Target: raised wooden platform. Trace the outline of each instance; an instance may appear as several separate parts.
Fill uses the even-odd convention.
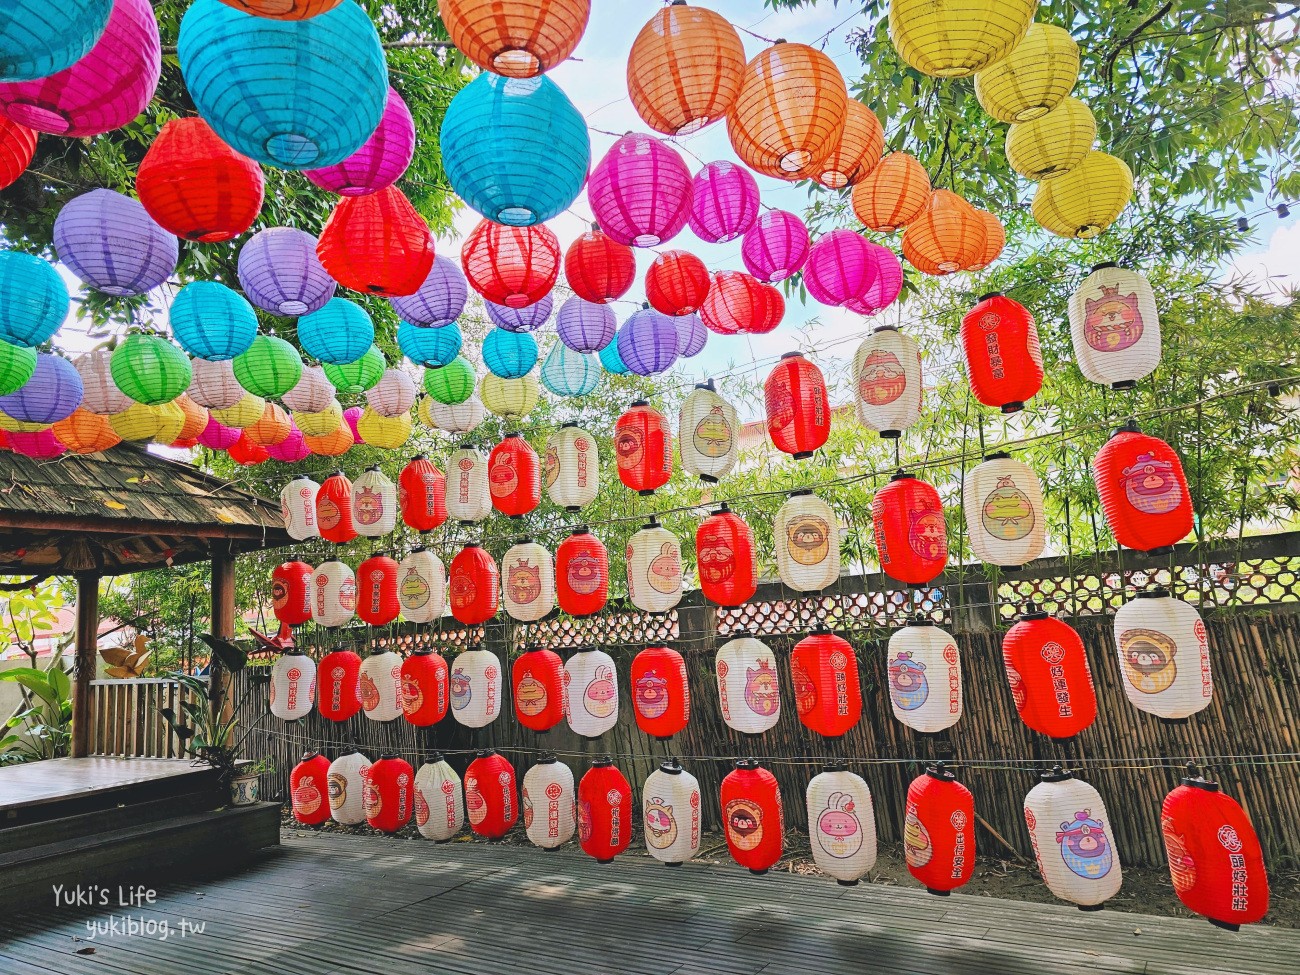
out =
[[[0,767],[0,830],[15,826],[102,808],[107,809],[137,801],[158,799],[204,789],[215,790],[217,773],[211,767],[185,759],[167,759],[89,757],[58,759]]]

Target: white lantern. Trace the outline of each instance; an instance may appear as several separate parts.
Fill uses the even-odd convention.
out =
[[[314,570],[311,583],[311,612],[313,621],[324,627],[337,627],[346,624],[353,618],[356,606],[357,590],[354,574],[347,565],[335,559],[322,564]]]
[[[865,781],[859,776],[848,771],[841,765],[830,765],[811,780],[806,791],[807,822],[814,861],[819,868],[845,886],[856,885],[873,867],[877,858],[877,839],[871,793]]]
[[[739,634],[719,649],[714,657],[721,714],[727,726],[740,733],[752,735],[762,734],[777,724],[781,711],[779,680],[775,655],[767,645],[746,634]]]
[[[490,651],[479,649],[461,652],[454,660],[450,678],[452,715],[457,722],[466,727],[479,728],[492,723],[500,714],[502,695],[502,667],[498,658]]]
[[[455,404],[443,404],[431,398],[422,400],[419,410],[420,418],[429,426],[454,435],[471,432],[481,424],[486,416],[486,410],[481,400],[476,394],[461,403]]]
[[[984,462],[966,473],[963,490],[963,506],[971,548],[980,560],[1006,569],[1016,569],[1040,557],[1046,544],[1046,520],[1042,488],[1039,478],[1027,464],[1011,459],[1007,453],[990,454]]]
[[[919,420],[923,397],[923,382],[921,358],[917,342],[890,325],[878,328],[859,345],[854,360],[854,374],[857,416],[862,424],[888,438],[896,438]]]
[[[282,396],[282,401],[285,407],[292,411],[311,414],[324,411],[335,401],[336,389],[327,377],[321,365],[304,365],[299,380],[296,385]]]
[[[526,834],[531,842],[542,849],[553,850],[566,843],[573,837],[576,825],[576,795],[573,775],[570,769],[551,754],[543,757],[525,773],[522,785],[522,812]]]
[[[570,511],[576,511],[595,500],[598,494],[600,477],[597,441],[590,433],[580,429],[574,423],[566,423],[548,439],[544,463],[544,483],[552,502]]]
[[[247,394],[236,378],[231,360],[214,361],[191,359],[191,380],[187,393],[196,404],[211,409],[230,409],[237,405]]]
[[[1100,795],[1092,786],[1060,770],[1059,765],[1026,795],[1024,813],[1041,876],[1053,894],[1084,909],[1099,909],[1101,904],[1119,891],[1122,878],[1120,859],[1116,849],[1112,824]]]
[[[406,372],[398,368],[388,368],[378,382],[366,392],[367,403],[373,411],[383,417],[392,418],[408,413],[414,406],[417,398],[417,389],[415,383]]]
[[[352,516],[355,529],[358,535],[366,537],[378,537],[392,532],[395,526],[397,510],[397,492],[394,484],[377,465],[369,468],[352,482]]]
[[[653,520],[648,525],[637,532],[629,540],[626,551],[626,573],[629,599],[636,608],[653,613],[667,612],[677,605],[682,595],[682,564],[680,544],[676,536]]]
[[[423,837],[438,842],[447,842],[463,828],[465,816],[462,782],[455,771],[440,755],[434,755],[434,761],[424,764],[417,772],[414,783],[414,799],[417,828]]]
[[[570,727],[577,734],[591,738],[599,737],[614,726],[618,719],[618,688],[614,660],[605,651],[591,649],[577,652],[565,663],[566,713]]]
[[[683,469],[698,476],[705,482],[715,482],[735,466],[739,451],[740,425],[736,409],[715,391],[713,380],[698,384],[683,402],[679,416],[678,440]]]
[[[698,780],[682,769],[675,759],[670,759],[649,775],[642,789],[642,804],[644,837],[647,850],[653,858],[670,866],[678,866],[698,854],[701,842],[701,795]]]
[[[402,559],[398,567],[398,596],[403,618],[414,623],[431,623],[441,618],[445,614],[447,597],[447,577],[443,562],[435,553],[421,546],[416,548]]]
[[[280,497],[285,527],[291,538],[301,541],[319,536],[315,504],[319,484],[305,475],[301,475],[288,483],[282,490]]]
[[[299,720],[310,713],[315,699],[317,670],[315,662],[307,655],[286,653],[278,658],[273,666],[270,688],[270,710],[273,715],[285,721]]]
[[[960,719],[962,712],[962,677],[960,656],[954,637],[924,618],[916,618],[891,636],[887,656],[887,669],[890,697],[895,719],[921,733],[932,734],[948,729]]]
[[[1118,389],[1130,387],[1157,368],[1161,355],[1161,331],[1154,293],[1149,283],[1142,275],[1111,263],[1097,265],[1070,298],[1069,309],[1072,342],[1079,367],[1088,380]]]
[[[466,445],[452,452],[448,461],[446,472],[446,504],[449,518],[464,523],[470,523],[484,520],[492,510],[489,487],[487,458],[476,448]]]
[[[523,622],[534,622],[548,615],[556,606],[556,591],[553,557],[545,547],[529,539],[523,539],[508,549],[502,560],[500,574],[504,606],[509,616]]]
[[[341,825],[358,825],[366,821],[364,798],[365,781],[371,765],[370,760],[362,754],[355,752],[340,757],[331,762],[328,773],[328,783],[331,817]]]
[[[820,591],[836,582],[840,575],[840,529],[837,515],[829,504],[806,490],[795,491],[778,511],[774,525],[774,538],[778,573],[783,584],[792,589],[802,592]]]
[[[362,663],[359,678],[359,688],[362,707],[367,717],[374,721],[385,722],[394,720],[402,715],[401,670],[402,658],[397,652],[387,651],[369,656]]]
[[[1125,693],[1134,707],[1167,720],[1185,719],[1208,706],[1213,696],[1213,685],[1206,629],[1198,611],[1187,603],[1173,598],[1162,588],[1139,593],[1115,613],[1114,632]]]
[[[96,349],[79,356],[72,362],[82,380],[83,392],[81,406],[93,413],[107,415],[123,412],[132,406],[134,401],[121,392],[112,377],[110,367],[112,349]]]

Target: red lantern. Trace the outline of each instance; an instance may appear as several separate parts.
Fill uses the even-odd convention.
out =
[[[589,616],[600,612],[606,606],[609,584],[609,570],[608,553],[602,542],[585,527],[579,527],[559,545],[556,555],[556,579],[557,601],[563,611],[575,616]]]
[[[317,521],[320,536],[329,541],[342,544],[357,538],[352,515],[352,483],[341,471],[326,479],[317,492],[315,504]]]
[[[492,505],[507,517],[518,518],[536,509],[540,501],[541,491],[540,462],[537,454],[520,433],[509,433],[490,453],[488,461],[488,479]]]
[[[1130,423],[1116,432],[1093,459],[1093,476],[1108,524],[1119,545],[1147,552],[1166,552],[1191,532],[1194,525],[1193,509],[1186,479],[1178,454],[1164,440],[1141,433]]]
[[[266,448],[252,440],[246,431],[241,434],[239,439],[226,450],[231,459],[242,466],[253,466],[263,463],[268,460],[270,456]]]
[[[359,684],[362,661],[358,654],[348,649],[326,654],[320,661],[317,668],[317,706],[322,717],[335,722],[347,721],[361,710],[361,704]]]
[[[398,501],[403,520],[409,527],[421,532],[427,532],[440,526],[447,520],[446,497],[446,478],[436,465],[421,454],[415,457],[403,468],[398,481]]]
[[[491,840],[499,840],[514,826],[519,814],[515,772],[509,761],[494,751],[489,749],[479,751],[474,761],[469,764],[464,777],[464,789],[467,812],[472,832]]]
[[[1097,716],[1097,703],[1093,681],[1082,640],[1076,631],[1066,623],[1043,612],[1031,610],[1007,631],[1003,641],[1004,666],[1015,704],[1021,718],[1031,729],[1059,741],[1068,740],[1090,726]]]
[[[650,495],[669,481],[672,471],[672,440],[671,429],[665,417],[643,400],[637,400],[616,420],[614,444],[618,473],[623,485],[643,495]]]
[[[762,283],[759,292],[766,303],[760,307],[760,314],[757,320],[752,322],[748,332],[752,334],[764,334],[775,330],[782,320],[785,312],[785,301],[779,289],[769,283]]]
[[[565,667],[562,660],[554,651],[538,647],[521,654],[512,667],[512,681],[515,715],[520,724],[535,732],[546,732],[564,720],[565,691],[564,686]]]
[[[723,503],[720,508],[702,521],[696,533],[696,560],[701,591],[709,601],[724,606],[738,606],[753,597],[757,586],[756,555],[754,537],[750,526]]]
[[[302,561],[289,561],[278,566],[272,572],[272,589],[273,609],[276,619],[291,626],[302,625],[311,619],[310,594],[310,584],[314,568]]]
[[[609,303],[625,295],[635,280],[636,268],[634,252],[630,246],[618,243],[603,233],[594,223],[592,229],[576,239],[565,254],[564,267],[567,282],[576,295],[586,301],[601,304]]]
[[[1164,798],[1161,813],[1161,825],[1174,889],[1184,906],[1204,916],[1216,926],[1235,931],[1242,925],[1259,921],[1268,911],[1270,892],[1261,845],[1248,816],[1235,800],[1219,791],[1219,785],[1192,773]]]
[[[401,689],[401,706],[405,718],[409,723],[418,727],[429,727],[443,720],[448,710],[448,665],[441,655],[431,650],[423,649],[415,651],[403,661],[400,671]]]
[[[862,715],[862,699],[857,660],[853,648],[846,640],[827,631],[815,632],[797,643],[791,653],[790,664],[799,720],[809,729],[825,737],[839,737],[855,726]]]
[[[828,440],[831,424],[831,412],[827,387],[821,370],[799,352],[784,354],[765,382],[765,402],[768,433],[776,447],[798,459],[808,458]]]
[[[972,793],[938,762],[912,781],[907,794],[904,833],[904,851],[909,872],[933,894],[943,896],[968,882],[973,874],[976,853],[974,825],[976,820]]]
[[[410,764],[393,753],[387,753],[372,765],[364,780],[363,799],[367,822],[374,829],[387,833],[395,833],[410,821],[414,807],[414,772]]]
[[[609,863],[620,853],[627,849],[632,835],[632,794],[630,784],[609,758],[596,760],[580,782],[577,791],[577,815],[580,846],[584,852],[596,859],[598,863]]]
[[[637,654],[632,661],[630,676],[633,702],[636,722],[641,731],[661,741],[666,741],[686,727],[690,714],[690,693],[685,662],[681,654],[669,647],[649,647]]]
[[[961,336],[972,390],[977,400],[986,406],[999,407],[1003,413],[1017,412],[1041,389],[1044,373],[1038,335],[1033,317],[1023,305],[998,293],[982,296],[977,305],[962,319]]]
[[[555,234],[544,225],[525,227],[509,227],[482,220],[467,239],[462,247],[462,267],[470,285],[486,300],[513,308],[521,308],[535,303],[551,291],[558,278],[561,250]]]
[[[485,622],[497,614],[499,596],[498,571],[496,562],[486,550],[475,544],[468,544],[452,560],[449,571],[450,604],[453,618],[467,625],[476,625]]]
[[[8,188],[23,174],[33,159],[37,141],[37,132],[1,116],[0,118],[0,190]]]
[[[372,194],[341,198],[322,229],[317,248],[318,257],[327,272],[340,284],[355,291],[389,297],[413,295],[427,279],[434,260],[433,238],[428,225],[397,186],[389,186]]]
[[[683,250],[669,250],[660,254],[651,264],[646,273],[645,286],[647,299],[652,307],[666,315],[677,316],[689,314],[697,311],[710,290],[711,284],[708,269],[700,258]]]
[[[700,315],[706,327],[718,334],[731,335],[746,332],[771,331],[766,326],[773,313],[772,294],[780,295],[751,275],[737,271],[721,271],[714,276],[711,288],[700,306]],[[783,301],[780,313],[784,312]]]
[[[943,508],[937,490],[931,485],[904,472],[899,472],[874,496],[872,507],[873,529],[880,566],[885,575],[908,585],[925,585],[941,574],[945,568],[948,552],[946,525]]]
[[[387,555],[375,555],[361,563],[356,570],[357,598],[356,615],[371,626],[382,626],[394,621],[400,610],[398,595],[398,563]]]
[[[783,850],[783,813],[779,788],[775,776],[752,759],[737,761],[733,770],[722,780],[720,801],[729,853],[736,862],[758,876],[763,874],[778,862]]]
[[[328,796],[328,780],[330,761],[318,752],[305,754],[300,762],[293,768],[290,778],[290,789],[293,817],[300,823],[310,826],[318,826],[330,819],[331,811]]]
[[[201,117],[188,117],[167,121],[153,140],[137,170],[136,189],[141,203],[159,225],[175,236],[204,243],[227,241],[247,231],[256,219],[263,203],[264,179],[260,165],[227,146]]]

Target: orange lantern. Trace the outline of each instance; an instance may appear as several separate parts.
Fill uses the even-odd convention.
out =
[[[338,428],[331,433],[319,436],[304,435],[304,442],[314,455],[337,457],[345,454],[355,443],[355,439],[347,422],[341,422]]]
[[[966,269],[973,271],[979,271],[985,269],[998,259],[1006,245],[1006,232],[1004,226],[997,216],[986,210],[976,209],[976,213],[984,224],[985,236],[984,248],[978,259]]]
[[[362,293],[398,297],[414,294],[428,277],[434,258],[433,236],[426,222],[397,187],[389,186],[375,193],[340,199],[322,229],[317,248],[318,257],[329,275],[345,287]]]
[[[854,186],[851,201],[853,211],[866,227],[874,231],[891,233],[907,225],[922,212],[932,192],[930,179],[924,167],[914,156],[904,152],[894,152],[883,158],[880,163]]]
[[[75,453],[84,454],[94,453],[108,449],[120,443],[121,439],[113,429],[108,416],[92,413],[83,407],[79,407],[67,417],[55,423],[51,429],[55,437],[69,450]]]
[[[439,0],[439,14],[453,43],[470,60],[485,70],[511,78],[527,78],[539,75],[555,67],[571,55],[585,31],[590,13],[590,0]]]
[[[984,255],[987,231],[978,211],[957,193],[940,189],[933,192],[925,208],[907,225],[902,242],[903,255],[916,269],[933,276],[941,276],[968,268],[979,261]]]
[[[859,100],[849,98],[844,132],[834,151],[821,163],[799,175],[811,178],[829,189],[840,189],[854,185],[874,169],[881,159],[884,146],[884,130],[876,114]]]
[[[253,443],[263,447],[273,446],[282,443],[290,437],[293,428],[289,416],[277,403],[267,402],[260,419],[255,423],[244,430],[244,436]]]
[[[221,0],[230,6],[254,16],[277,20],[306,20],[327,12],[339,6],[345,0]]]
[[[196,439],[207,427],[210,417],[209,410],[195,402],[187,395],[182,395],[174,401],[181,409],[186,419],[177,437],[178,441]]]

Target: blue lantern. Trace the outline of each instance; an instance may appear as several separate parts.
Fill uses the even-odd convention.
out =
[[[548,220],[567,209],[582,190],[590,163],[590,142],[585,120],[561,89],[546,76],[516,79],[484,72],[457,94],[447,110],[439,137],[444,167],[453,190],[473,209],[494,222],[514,226],[531,226]]]
[[[617,336],[598,352],[598,357],[602,366],[606,372],[612,375],[623,375],[631,371],[619,356]]]
[[[182,74],[199,113],[230,147],[264,164],[290,170],[321,168],[340,163],[363,145],[378,127],[388,102],[388,75],[384,53],[376,29],[360,4],[348,2],[306,20],[277,20],[246,14],[219,0],[195,0],[182,19],[177,48]]]
[[[427,366],[444,366],[451,362],[460,352],[463,345],[463,336],[459,325],[455,322],[436,328],[421,327],[403,320],[399,325],[397,334],[398,344],[403,354],[413,362]]]
[[[47,77],[67,69],[89,52],[104,32],[113,6],[113,0],[59,0],[55,3],[45,0],[6,0],[0,12],[0,82],[25,81]]]
[[[0,411],[16,420],[27,423],[53,424],[71,415],[81,403],[84,395],[84,386],[80,375],[74,366],[60,355],[38,354],[35,370],[25,385],[12,394],[0,397]]]
[[[298,322],[298,341],[303,350],[323,363],[342,364],[353,362],[365,355],[374,342],[375,335],[373,323],[368,313],[358,305],[345,299],[333,298],[318,311],[302,317]]]
[[[532,332],[542,327],[550,317],[553,306],[553,297],[549,293],[533,304],[518,308],[514,308],[485,301],[488,317],[497,326],[510,332]]]
[[[618,356],[630,371],[642,377],[664,372],[671,367],[678,357],[678,330],[674,319],[655,310],[646,305],[627,319],[620,329],[617,338]]]
[[[187,352],[197,358],[212,361],[230,360],[248,351],[257,335],[258,323],[254,309],[245,298],[226,286],[213,281],[196,281],[185,286],[176,294],[169,312],[169,319],[174,339]]]
[[[542,383],[552,394],[563,397],[579,397],[591,393],[598,385],[602,369],[597,355],[577,352],[557,340],[543,362],[540,373]]]
[[[484,339],[482,349],[484,363],[493,374],[503,378],[519,378],[528,374],[537,363],[539,351],[536,341],[531,334],[510,332],[496,327]]]
[[[70,302],[68,290],[56,270],[42,258],[16,251],[0,251],[0,339],[16,345],[35,346],[48,341],[57,331],[67,317]]]

